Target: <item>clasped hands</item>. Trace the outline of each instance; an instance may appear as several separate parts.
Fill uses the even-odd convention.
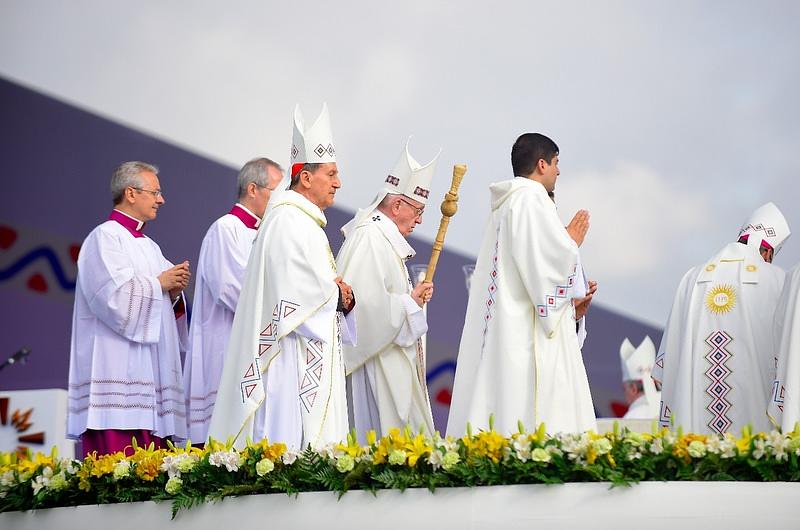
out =
[[[191,276],[189,261],[185,261],[164,271],[157,276],[163,292],[169,292],[171,300],[175,300],[186,287],[187,289]]]

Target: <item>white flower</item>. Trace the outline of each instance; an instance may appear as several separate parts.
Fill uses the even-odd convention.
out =
[[[660,438],[655,438],[651,443],[649,449],[652,454],[657,455],[661,454],[664,451],[662,439]]]
[[[525,462],[531,458],[531,451],[530,444],[526,438],[519,437],[514,440],[512,444],[514,454],[519,461]],[[549,454],[548,457],[549,460]]]
[[[182,472],[183,473],[189,472],[199,460],[199,456],[186,453],[182,453],[175,455],[168,455],[163,458],[160,468],[161,471],[166,471],[169,478],[180,477]]]
[[[119,480],[126,477],[130,476],[130,462],[126,460],[121,460],[114,465],[113,470],[113,476],[114,480]]]
[[[0,486],[7,488],[15,485],[14,475],[13,471],[7,471],[0,476]]]
[[[258,476],[263,476],[269,473],[274,470],[274,464],[271,460],[267,458],[263,458],[255,465],[256,472]]]
[[[175,477],[169,478],[165,486],[165,491],[170,494],[174,495],[181,489],[182,483],[182,479],[176,476]]]
[[[295,462],[300,455],[297,451],[287,450],[281,457],[282,462],[286,465],[290,465]]]
[[[757,460],[761,458],[765,455],[766,449],[766,441],[762,439],[756,439],[754,443],[755,449],[752,453],[753,458]]]
[[[709,435],[706,441],[706,449],[709,454],[720,454],[722,447],[722,439],[717,435]]]
[[[209,463],[216,467],[225,467],[230,472],[238,471],[239,466],[241,463],[241,456],[234,450],[227,451],[219,451],[209,454]]]
[[[729,458],[733,458],[737,455],[737,451],[736,440],[730,433],[726,433],[724,437],[720,442],[720,456],[725,459]]]
[[[556,445],[548,445],[544,448],[552,455],[550,456],[559,456],[559,457],[563,455],[563,451]]]
[[[428,463],[432,466],[433,470],[437,470],[441,467],[443,458],[443,453],[437,449],[431,451],[427,459]]]
[[[46,488],[50,485],[51,480],[53,476],[53,469],[49,466],[45,466],[42,471],[42,474],[37,476],[31,484],[33,491],[34,495],[38,494],[41,489]]]

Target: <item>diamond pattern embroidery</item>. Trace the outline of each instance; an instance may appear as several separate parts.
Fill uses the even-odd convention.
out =
[[[706,409],[711,413],[711,419],[707,424],[712,431],[722,434],[730,428],[732,422],[727,414],[733,405],[726,399],[731,387],[726,380],[732,372],[725,364],[733,355],[725,348],[733,341],[732,337],[722,330],[712,332],[705,341],[711,349],[705,357],[710,364],[705,374],[710,381],[705,392],[712,398]]]

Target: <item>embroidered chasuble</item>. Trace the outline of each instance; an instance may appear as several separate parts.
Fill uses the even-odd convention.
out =
[[[95,228],[84,241],[79,254],[70,350],[68,428],[68,436],[76,438],[87,430],[146,430],[159,437],[186,438],[186,418],[180,354],[188,342],[185,314],[176,319],[169,293],[162,292],[157,276],[174,265],[163,257],[158,245],[140,231],[145,224],[115,210],[109,220]]]
[[[462,436],[469,421],[475,431],[488,428],[489,416],[494,414],[494,427],[499,432],[507,435],[517,431],[518,419],[530,430],[544,422],[548,432],[578,432],[595,428],[596,424],[588,382],[578,342],[572,299],[576,273],[578,248],[557,216],[555,206],[540,183],[524,178],[516,178],[491,185],[491,213],[471,282],[466,318],[461,340],[447,431],[447,435]]]
[[[653,379],[663,382],[659,421],[662,426],[682,426],[685,431],[700,433],[738,433],[749,423],[756,432],[770,429],[766,407],[775,377],[775,360],[778,349],[772,334],[776,306],[784,280],[784,272],[777,266],[764,262],[756,247],[731,242],[705,263],[688,271],[680,282],[653,369]]]
[[[186,356],[184,368],[184,381],[187,400],[189,438],[195,442],[206,442],[209,424],[223,367],[224,357],[245,270],[260,219],[240,204],[236,204],[231,211],[214,222],[207,232],[203,240],[195,274],[195,285],[189,350]]]
[[[421,339],[428,329],[423,309],[411,298],[411,283],[405,262],[416,254],[392,220],[377,210],[356,226],[345,232],[346,239],[337,257],[337,266],[345,282],[351,285],[358,298],[358,303],[355,309],[358,325],[358,345],[344,347],[345,370],[351,377],[352,401],[356,431],[363,442],[367,430],[374,430],[380,435],[387,435],[392,427],[403,429],[407,424],[416,432],[422,429],[430,435],[434,432],[426,381],[424,352]]]
[[[343,340],[352,341],[355,336],[353,311],[345,318],[336,310],[340,293],[335,282],[336,268],[323,227],[327,221],[319,208],[295,191],[287,191],[269,211],[258,231],[246,270],[234,318],[221,380],[208,434],[219,441],[234,436],[236,448],[244,447],[247,437],[285,443],[291,449],[300,450],[308,446],[319,447],[346,439],[348,428],[344,369],[341,347]]]
[[[770,396],[768,404],[768,414],[774,427],[780,427],[784,433],[794,430],[796,422],[800,422],[800,312],[798,312],[798,293],[800,289],[800,266],[796,266],[787,276],[776,310],[774,334],[777,346],[777,376],[770,389]]]

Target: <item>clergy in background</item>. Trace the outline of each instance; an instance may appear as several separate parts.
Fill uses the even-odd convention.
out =
[[[494,428],[502,434],[516,432],[520,420],[529,430],[544,422],[547,432],[579,432],[596,428],[593,406],[576,330],[576,323],[582,316],[573,303],[578,251],[589,227],[588,212],[580,210],[565,229],[548,194],[553,191],[559,174],[557,144],[539,133],[526,133],[519,137],[512,148],[511,160],[515,178],[490,185],[491,211],[472,278],[465,322],[461,340],[447,431],[449,435],[462,436],[469,421],[474,430],[489,428],[489,416],[494,415]]]
[[[197,265],[189,348],[184,367],[184,381],[188,404],[188,432],[191,441],[205,442],[223,367],[224,357],[245,270],[255,236],[272,192],[282,180],[282,170],[278,164],[267,158],[257,158],[245,163],[238,175],[238,201],[229,212],[215,221],[208,230],[203,240]]]
[[[800,315],[798,303],[800,288],[800,264],[788,274],[776,309],[774,335],[777,346],[777,371],[776,378],[772,385],[768,403],[768,416],[775,428],[779,428],[786,433],[794,430],[800,419]]]
[[[223,372],[208,434],[219,441],[233,436],[237,447],[244,446],[248,437],[258,440],[265,437],[299,451],[310,445],[315,448],[346,439],[348,422],[342,342],[354,339],[355,331],[352,312],[355,302],[352,289],[337,276],[335,263],[324,228],[327,223],[324,210],[333,204],[340,182],[327,107],[323,105],[322,114],[306,129],[299,108],[295,108],[290,189],[275,198],[258,231],[247,267],[228,345]]]
[[[425,355],[421,338],[428,329],[423,305],[432,298],[433,283],[420,282],[413,290],[406,263],[416,253],[406,239],[422,221],[437,157],[423,167],[410,155],[407,143],[392,173],[386,177],[381,190],[371,205],[358,211],[354,218],[342,228],[345,241],[337,257],[337,266],[343,278],[360,295],[356,312],[358,344],[344,347],[345,371],[351,376],[352,404],[356,431],[362,439],[367,431],[374,430],[380,435],[386,435],[392,427],[403,428],[408,425],[415,431],[424,430],[430,436],[434,431],[432,416],[426,382]]]
[[[767,430],[771,427],[765,411],[774,379],[777,348],[773,335],[773,323],[777,304],[784,281],[784,271],[770,262],[791,233],[783,215],[773,203],[768,203],[755,211],[739,232],[738,241],[729,243],[705,262],[688,271],[680,282],[657,356],[652,378],[662,384],[662,401],[658,418],[662,426],[682,426],[684,430],[699,433],[738,433],[748,423],[757,431]]]
[[[656,354],[656,348],[650,337],[646,336],[637,348],[626,337],[620,348],[620,356],[623,386],[626,401],[629,407],[623,419],[658,419],[661,394],[651,376]]]
[[[84,454],[103,454],[126,450],[130,454],[133,437],[140,446],[152,443],[161,448],[167,438],[186,439],[186,418],[180,354],[186,348],[188,337],[182,290],[188,285],[190,274],[188,261],[174,266],[163,255],[158,245],[144,234],[145,223],[154,220],[164,201],[156,166],[136,161],[124,163],[115,169],[110,181],[114,207],[108,220],[96,227],[83,242],[79,255],[70,351],[69,384],[68,435],[81,440]]]

